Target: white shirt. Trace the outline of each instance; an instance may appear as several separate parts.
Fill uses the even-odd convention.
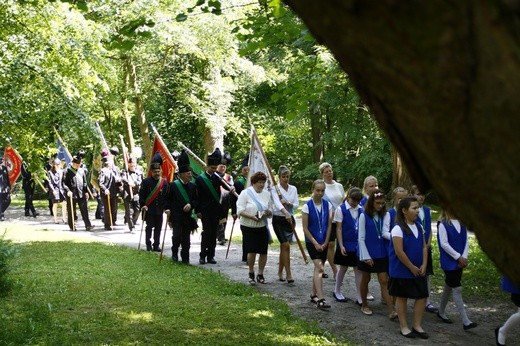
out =
[[[362,207],[358,204],[356,207],[352,207],[346,200],[344,203],[346,207],[346,208],[350,213],[353,219],[357,220],[359,214]],[[342,205],[338,206],[334,214],[334,222],[343,222],[343,214],[341,210],[341,206]]]
[[[309,214],[309,209],[307,203],[305,203],[302,208],[302,213],[307,214]],[[317,210],[320,211],[322,210],[322,204],[317,205],[315,204],[314,204]],[[329,211],[332,210],[333,207],[331,203],[326,201],[324,202],[328,203]]]
[[[395,237],[403,238],[403,233],[402,229],[399,225],[395,225],[392,229],[391,232],[391,236],[392,238]],[[417,224],[410,225],[409,223],[408,225],[410,229],[414,235],[416,239],[417,239],[419,235],[419,231],[416,225]]]
[[[358,240],[359,246],[359,260],[367,260],[371,258],[365,243],[366,231],[365,227],[366,223],[365,215],[366,214],[362,213],[359,218]],[[390,233],[389,229],[390,225],[390,216],[387,211],[383,219],[383,224],[382,237],[387,240],[390,240]],[[374,220],[380,220],[379,216],[377,214],[374,216]]]
[[[325,190],[325,196],[324,198],[330,202],[333,206],[334,210],[341,204],[344,198],[345,192],[343,186],[339,183],[333,180],[331,184],[329,184],[325,183],[326,187]]]
[[[446,229],[442,223],[439,223],[438,233],[440,245],[445,252],[455,260],[458,260],[459,257],[468,258],[469,245],[469,241],[466,241],[465,247],[463,253],[461,254],[454,250],[449,243]],[[450,220],[452,224],[455,228],[460,235],[461,230],[461,226],[459,220]]]
[[[291,214],[294,214],[294,212],[299,206],[299,201],[298,197],[297,188],[292,185],[288,185],[288,189],[286,191],[279,183],[278,185],[279,189],[282,195],[282,198],[293,205],[292,209],[290,210],[284,207],[282,203],[281,203],[278,195],[275,188],[271,189],[272,198],[274,205],[274,210],[273,214],[279,216],[284,216],[284,214],[280,211],[284,208]]]
[[[242,191],[239,196],[237,202],[237,215],[240,216],[244,213],[252,215],[256,215],[259,210],[253,198],[249,196],[248,190],[251,190],[260,203],[264,206],[264,211],[268,209],[271,210],[272,206],[271,193],[266,189],[259,193],[255,191],[253,185]],[[240,217],[240,224],[249,227],[254,228],[258,228],[262,227],[266,225],[266,220],[262,219],[258,222],[249,218],[244,217]]]

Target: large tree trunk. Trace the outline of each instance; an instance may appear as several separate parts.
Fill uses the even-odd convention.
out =
[[[311,103],[309,106],[310,123],[311,127],[313,154],[312,158],[314,163],[318,163],[321,161],[324,154],[324,147],[322,139],[322,128],[321,115],[318,107],[320,107],[315,103]]]
[[[519,1],[453,1],[311,0],[285,0],[302,18],[316,38],[330,48],[383,129],[400,153],[413,179],[424,190],[434,188],[443,204],[447,206],[476,233],[481,246],[501,270],[520,284],[520,266],[510,264],[520,262],[520,225],[518,196],[519,190],[520,117],[516,115],[520,107],[520,70],[518,5],[513,9],[507,7]]]
[[[401,158],[401,157],[395,147],[392,147],[392,157],[393,167],[392,186],[392,190],[397,187],[403,187],[409,189],[413,184],[410,176],[406,167]]]
[[[152,144],[150,138],[147,120],[146,119],[145,112],[142,100],[142,96],[140,91],[136,73],[134,65],[130,57],[125,57],[125,72],[127,76],[133,97],[135,108],[136,114],[138,121],[140,131],[143,144],[143,149],[145,156],[146,162],[151,162],[152,152]]]

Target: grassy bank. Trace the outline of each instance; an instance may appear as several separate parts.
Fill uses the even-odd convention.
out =
[[[12,292],[0,302],[0,345],[166,345],[178,344],[187,345],[235,345],[239,344],[320,345],[338,342],[316,326],[303,322],[291,315],[288,307],[284,302],[262,294],[252,288],[233,282],[217,273],[182,264],[174,265],[169,261],[157,262],[157,255],[124,247],[92,243],[52,242],[39,242],[20,246],[22,252],[15,262],[16,267],[12,275],[15,279],[15,286]]]

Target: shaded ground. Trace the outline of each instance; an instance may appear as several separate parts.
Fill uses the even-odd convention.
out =
[[[433,314],[425,313],[423,327],[430,335],[430,340],[406,339],[399,335],[399,323],[388,320],[386,308],[381,302],[378,285],[374,275],[369,290],[375,297],[375,301],[370,304],[374,312],[374,316],[364,316],[353,302],[338,303],[331,297],[335,282],[332,278],[323,280],[327,299],[332,306],[331,311],[321,311],[309,302],[311,279],[313,268],[312,264],[305,265],[297,246],[293,245],[291,255],[294,284],[279,282],[277,277],[278,249],[273,247],[269,249],[268,261],[265,273],[267,285],[256,285],[258,290],[270,294],[287,302],[294,314],[308,321],[314,321],[338,338],[351,340],[359,344],[399,345],[432,344],[455,345],[495,345],[494,328],[502,323],[516,309],[508,299],[497,305],[484,301],[465,300],[470,319],[480,325],[471,331],[464,332],[453,302],[449,303],[447,313],[455,323],[451,325],[444,324]],[[113,231],[105,231],[100,220],[92,221],[96,227],[94,232],[86,232],[82,220],[78,221],[78,232],[71,232],[65,224],[55,225],[46,210],[38,218],[25,217],[23,208],[11,207],[6,213],[7,220],[0,223],[0,235],[8,225],[16,227],[16,231],[8,231],[5,236],[17,242],[38,240],[55,241],[65,240],[84,241],[98,241],[119,244],[138,248],[141,224],[136,227],[138,231],[131,234],[123,223],[123,214],[119,213],[118,224]],[[227,246],[217,246],[216,265],[207,264],[202,267],[224,274],[234,280],[247,284],[247,266],[241,260],[241,245],[232,243],[230,247],[228,259],[225,259]],[[200,231],[192,236],[191,263],[198,266],[198,253],[200,249]],[[352,298],[354,293],[353,274],[350,269],[346,276],[343,291],[347,297]],[[171,230],[168,230],[163,261],[171,259]],[[520,330],[516,330],[508,339],[508,345],[520,345]],[[439,300],[439,292],[433,292],[432,299],[436,304]],[[233,230],[235,235],[240,234],[238,221]],[[228,239],[231,231],[231,222],[228,222],[227,233]],[[332,277],[328,264],[325,271]],[[303,241],[301,227],[297,228]]]

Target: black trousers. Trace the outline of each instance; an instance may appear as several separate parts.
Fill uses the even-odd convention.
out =
[[[112,195],[108,196],[104,194],[101,194],[101,198],[103,205],[104,213],[103,218],[105,229],[110,229],[110,226],[114,226],[116,221],[117,213],[117,195],[112,196]],[[109,209],[111,213],[111,217],[109,211]],[[109,203],[110,201],[110,205],[109,207]]]
[[[200,257],[203,258],[211,259],[215,257],[215,252],[217,231],[219,226],[219,215],[208,215],[202,214],[202,225],[203,229],[201,239],[201,248]]]
[[[139,217],[139,215],[140,209],[138,201],[134,201],[125,199],[124,202],[125,216],[125,220],[127,223],[130,230],[133,230],[137,221]]]
[[[35,216],[36,212],[33,202],[33,198],[32,194],[28,193],[25,193],[25,216],[29,216],[29,213],[33,213],[31,214]]]
[[[78,205],[83,220],[86,227],[92,227],[89,217],[88,212],[88,207],[86,198],[72,198],[72,203],[70,197],[66,197],[67,209],[67,219],[69,227],[72,231],[73,227],[73,223],[72,219],[76,214],[76,204]],[[74,225],[76,229],[78,225]]]
[[[151,215],[147,213],[145,217],[146,219],[146,227],[145,231],[146,233],[145,243],[146,241],[147,250],[152,250],[152,244],[151,240],[153,231],[153,249],[160,249],[160,240],[161,230],[163,222],[163,214]]]
[[[181,257],[182,262],[189,263],[189,250],[191,245],[191,241],[190,239],[192,230],[187,229],[187,228],[182,226],[181,222],[172,222],[171,225],[173,234],[172,237],[172,253],[174,257],[178,256],[179,246],[181,249],[180,253]]]
[[[4,215],[5,210],[7,209],[10,203],[9,193],[0,193],[0,217],[3,217]]]

